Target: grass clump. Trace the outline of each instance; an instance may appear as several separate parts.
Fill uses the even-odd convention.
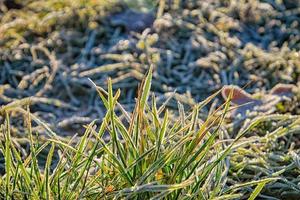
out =
[[[237,143],[244,134],[264,120],[257,120],[252,123],[232,141],[225,140],[228,136],[223,126],[223,121],[229,106],[228,102],[203,120],[199,119],[199,113],[218,93],[214,94],[194,107],[191,112],[185,113],[179,103],[179,114],[169,112],[164,105],[157,107],[154,95],[149,103],[152,73],[150,69],[140,88],[133,113],[128,113],[118,102],[120,90],[113,94],[111,79],[108,80],[108,93],[99,87],[95,86],[107,110],[98,127],[95,121],[86,126],[86,131],[80,139],[72,138],[68,140],[60,138],[45,124],[27,110],[23,109],[24,105],[2,106],[1,111],[6,118],[1,126],[2,137],[1,150],[5,158],[5,173],[1,178],[1,198],[12,199],[130,199],[228,199],[245,198],[254,199],[268,182],[276,181],[278,177],[265,177],[260,179],[232,185],[228,180],[230,165],[229,156],[232,150],[244,145]],[[30,150],[24,153],[22,147],[10,133],[10,119],[15,112],[23,113]],[[48,135],[43,140],[32,131],[32,122],[43,126]],[[47,148],[47,152],[44,160],[37,158]],[[110,134],[110,140],[102,139],[105,134]]]

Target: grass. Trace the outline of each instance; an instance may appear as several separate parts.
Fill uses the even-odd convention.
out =
[[[227,118],[227,113],[231,111],[230,100],[222,104],[219,93],[223,85],[232,84],[242,87],[250,83],[245,90],[251,93],[266,91],[277,83],[299,84],[299,9],[289,9],[297,6],[296,1],[262,1],[212,0],[210,4],[204,1],[175,0],[143,1],[137,0],[115,1],[27,0],[21,1],[22,9],[0,12],[0,147],[0,199],[206,199],[222,200],[227,199],[300,199],[300,181],[299,98],[295,96],[291,102],[282,102],[276,106],[276,114],[259,113],[256,118],[247,118],[241,127],[234,125],[235,121]],[[153,25],[143,32],[128,32],[125,25],[113,25],[112,19],[115,13],[125,13],[129,8],[138,11],[152,12],[156,17]]]
[[[183,113],[181,108],[178,113],[172,113],[164,107],[157,107],[155,97],[150,93],[152,70],[150,70],[141,85],[133,114],[122,109],[122,114],[116,115],[118,101],[120,90],[113,92],[111,80],[108,80],[108,92],[99,87],[94,86],[106,108],[106,113],[99,126],[95,126],[96,120],[87,125],[84,135],[77,140],[73,138],[61,140],[50,128],[32,114],[26,104],[16,104],[10,107],[2,106],[0,111],[6,116],[1,128],[3,139],[0,147],[5,159],[5,175],[1,177],[1,190],[2,198],[9,199],[163,199],[237,199],[241,198],[255,199],[267,184],[277,182],[290,188],[299,186],[280,176],[290,170],[295,169],[292,164],[285,168],[271,167],[267,170],[263,168],[268,159],[281,162],[290,159],[274,155],[270,158],[258,147],[263,143],[269,143],[288,134],[299,131],[299,119],[287,116],[266,116],[255,119],[233,139],[228,140],[224,128],[224,119],[229,108],[229,101],[219,108],[205,119],[200,121],[199,113],[203,107],[213,100],[218,93],[214,94],[198,104],[189,112]],[[10,129],[10,122],[11,114],[20,111],[24,116],[25,131],[30,147],[29,153],[22,154],[21,148],[11,136]],[[282,124],[278,129],[263,136],[245,139],[246,134],[268,121],[287,121],[285,129]],[[42,141],[32,130],[32,121],[41,124],[50,135]],[[250,179],[244,176],[251,171],[256,171],[257,178],[260,173],[264,173],[264,178]],[[48,147],[43,166],[37,157]],[[236,183],[235,179],[244,177],[248,181]],[[111,139],[106,141],[102,138],[105,133],[109,134]],[[250,157],[258,157],[254,164]],[[121,116],[126,116],[121,121]],[[242,159],[243,154],[247,155]]]

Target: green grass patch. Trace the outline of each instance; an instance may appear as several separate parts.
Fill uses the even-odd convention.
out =
[[[254,120],[233,140],[225,140],[224,121],[225,115],[229,108],[229,101],[219,108],[219,112],[213,112],[202,121],[199,117],[199,113],[218,93],[214,94],[198,104],[189,112],[183,113],[181,108],[178,113],[173,113],[164,108],[157,107],[154,96],[149,101],[152,73],[152,68],[142,82],[133,114],[121,108],[122,112],[116,112],[116,106],[123,107],[117,102],[121,91],[113,92],[111,81],[108,79],[108,92],[104,91],[101,87],[95,86],[105,106],[107,111],[98,127],[95,121],[87,125],[84,135],[79,138],[62,139],[29,111],[23,108],[24,104],[17,103],[11,106],[2,106],[1,111],[5,116],[4,122],[1,126],[2,138],[1,150],[5,158],[5,173],[1,178],[1,195],[7,199],[152,199],[231,199],[244,198],[255,199],[268,183],[283,180],[280,176],[286,168],[276,173],[266,172],[266,176],[237,183],[232,175],[233,171],[243,171],[247,164],[244,160],[236,164],[236,159],[241,159],[237,153],[248,150],[248,156],[257,156],[257,152],[251,148],[245,149],[244,147],[249,145],[253,147],[261,142],[267,143],[268,141],[299,130],[297,119],[289,117],[293,122],[286,128],[282,128],[260,138],[244,140],[244,135],[261,123],[273,119],[269,117],[262,117]],[[10,119],[15,112],[23,113],[26,129],[25,133],[30,141],[30,149],[27,154],[22,153],[21,148],[10,134]],[[32,130],[32,121],[43,124],[44,128],[49,134],[42,141]],[[45,148],[48,148],[46,157],[42,160],[37,158]],[[110,141],[104,141],[103,135],[109,133]],[[278,116],[272,120],[286,120],[284,116]],[[264,169],[258,165],[257,174]],[[122,114],[126,117],[121,120]]]

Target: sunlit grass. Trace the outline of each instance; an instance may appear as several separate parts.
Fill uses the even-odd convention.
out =
[[[297,81],[297,54],[292,49],[297,47],[297,37],[287,41],[287,47],[266,50],[250,43],[244,48],[235,40],[227,39],[230,30],[244,21],[259,21],[263,13],[256,9],[257,1],[252,1],[244,5],[230,1],[233,7],[220,7],[221,15],[217,25],[213,17],[205,19],[203,7],[176,0],[172,1],[126,1],[128,8],[136,10],[144,4],[145,8],[138,11],[152,11],[155,4],[157,18],[165,18],[171,27],[164,38],[165,31],[146,32],[142,34],[128,33],[120,27],[110,27],[109,15],[124,8],[113,5],[116,1],[105,0],[75,1],[48,0],[44,1],[29,1],[23,9],[10,11],[0,16],[0,45],[3,50],[0,62],[0,71],[6,85],[0,85],[0,94],[6,105],[0,105],[0,168],[3,169],[0,180],[0,199],[220,199],[253,199],[257,197],[268,199],[300,199],[300,172],[299,141],[300,125],[299,116],[289,114],[286,104],[276,105],[285,115],[269,115],[261,113],[255,118],[245,118],[242,128],[233,126],[234,119],[225,119],[229,109],[229,100],[219,107],[218,91],[197,104],[199,98],[220,88],[223,83],[239,84],[258,78],[270,86],[276,82]],[[86,126],[83,135],[75,135],[76,127],[71,137],[62,137],[56,126],[39,115],[35,107],[42,104],[49,105],[44,113],[51,109],[72,110],[77,104],[68,104],[70,99],[55,97],[60,92],[70,92],[74,102],[85,101],[85,95],[97,91],[100,105],[105,107],[103,115]],[[121,104],[128,93],[134,94],[136,80],[142,80],[133,111],[131,111],[133,99],[128,95],[130,106]],[[133,45],[124,46],[125,50],[111,51],[112,44],[129,36]],[[285,37],[298,29],[288,26],[281,36],[275,37],[275,41],[285,41]],[[86,64],[94,59],[98,61],[85,68],[77,68],[77,64]],[[232,69],[237,70],[235,80],[227,82]],[[275,42],[272,34],[266,34],[266,44]],[[155,66],[154,74],[151,69],[143,79],[143,73],[151,65]],[[99,50],[109,50],[91,56],[93,47]],[[244,16],[244,8],[250,9],[255,15]],[[210,36],[212,31],[222,39],[214,41]],[[77,97],[77,88],[84,88],[86,92]],[[59,73],[53,64],[61,63]],[[165,93],[180,88],[180,93]],[[44,89],[53,94],[40,95]],[[94,91],[85,86],[91,82]],[[239,20],[229,14],[234,11]],[[192,95],[186,95],[182,92],[190,91]],[[94,107],[90,102],[82,105]],[[91,77],[97,84],[87,80]],[[93,117],[100,114],[91,112]],[[176,100],[180,101],[176,110]],[[65,83],[61,80],[66,74]],[[162,103],[162,97],[168,99]],[[108,75],[113,78],[105,80]],[[280,26],[286,26],[284,21]],[[74,69],[70,74],[69,68]],[[5,70],[1,71],[4,64]]]
[[[277,176],[271,176],[265,178],[232,185],[228,184],[228,179],[230,167],[229,157],[231,153],[252,142],[239,141],[246,133],[267,119],[261,118],[255,120],[233,140],[221,142],[226,137],[223,128],[224,117],[229,107],[229,102],[227,102],[203,121],[199,119],[199,113],[218,93],[214,94],[198,104],[190,112],[175,114],[170,112],[165,108],[157,107],[154,95],[149,100],[152,74],[151,69],[142,83],[133,114],[121,109],[123,113],[118,116],[115,112],[118,101],[121,90],[114,92],[109,78],[108,83],[108,89],[107,93],[101,87],[94,86],[105,106],[107,111],[99,126],[95,126],[95,121],[86,126],[86,131],[80,139],[61,140],[59,136],[30,113],[29,109],[25,110],[21,107],[26,107],[21,101],[12,106],[2,106],[1,111],[5,117],[5,121],[1,126],[3,141],[0,149],[5,157],[5,174],[1,179],[2,197],[8,199],[14,198],[33,199],[114,199],[127,198],[125,199],[159,199],[163,198],[172,199],[214,199],[234,199],[251,195],[248,199],[254,199],[267,183],[281,179]],[[27,135],[30,145],[29,154],[23,155],[10,133],[10,116],[12,112],[23,112]],[[37,141],[36,133],[32,133],[32,121],[43,125],[49,136],[43,141]],[[39,160],[38,156],[47,147],[47,153],[44,161]],[[294,129],[295,124],[279,133],[286,133]],[[111,139],[107,141],[102,140],[105,133],[109,133]],[[120,115],[125,115],[126,122],[120,119]],[[264,141],[268,137],[264,137],[258,140]],[[253,188],[248,191],[244,188]]]

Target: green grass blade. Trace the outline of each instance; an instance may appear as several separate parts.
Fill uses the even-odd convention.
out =
[[[258,183],[256,187],[253,191],[248,199],[249,200],[255,200],[255,198],[259,195],[261,191],[264,187],[270,180],[268,180]]]
[[[144,82],[142,89],[141,97],[140,102],[140,110],[143,111],[144,111],[145,107],[146,104],[149,96],[151,86],[152,76],[152,72],[153,70],[151,66],[150,68]]]
[[[50,174],[53,154],[54,154],[55,144],[53,143],[52,142],[51,147],[48,154],[44,171],[45,172],[44,181],[43,179],[43,184],[45,188],[45,194],[44,196],[46,200],[50,200],[51,196],[51,192],[50,179]]]
[[[6,133],[5,138],[5,166],[6,178],[5,176],[6,182],[6,187],[5,189],[6,197],[4,197],[8,200],[12,194],[11,187],[10,178],[11,180],[12,161],[10,148],[11,144],[10,135],[10,122],[8,113],[6,113],[5,128],[5,130],[2,126],[2,132],[5,133]]]

